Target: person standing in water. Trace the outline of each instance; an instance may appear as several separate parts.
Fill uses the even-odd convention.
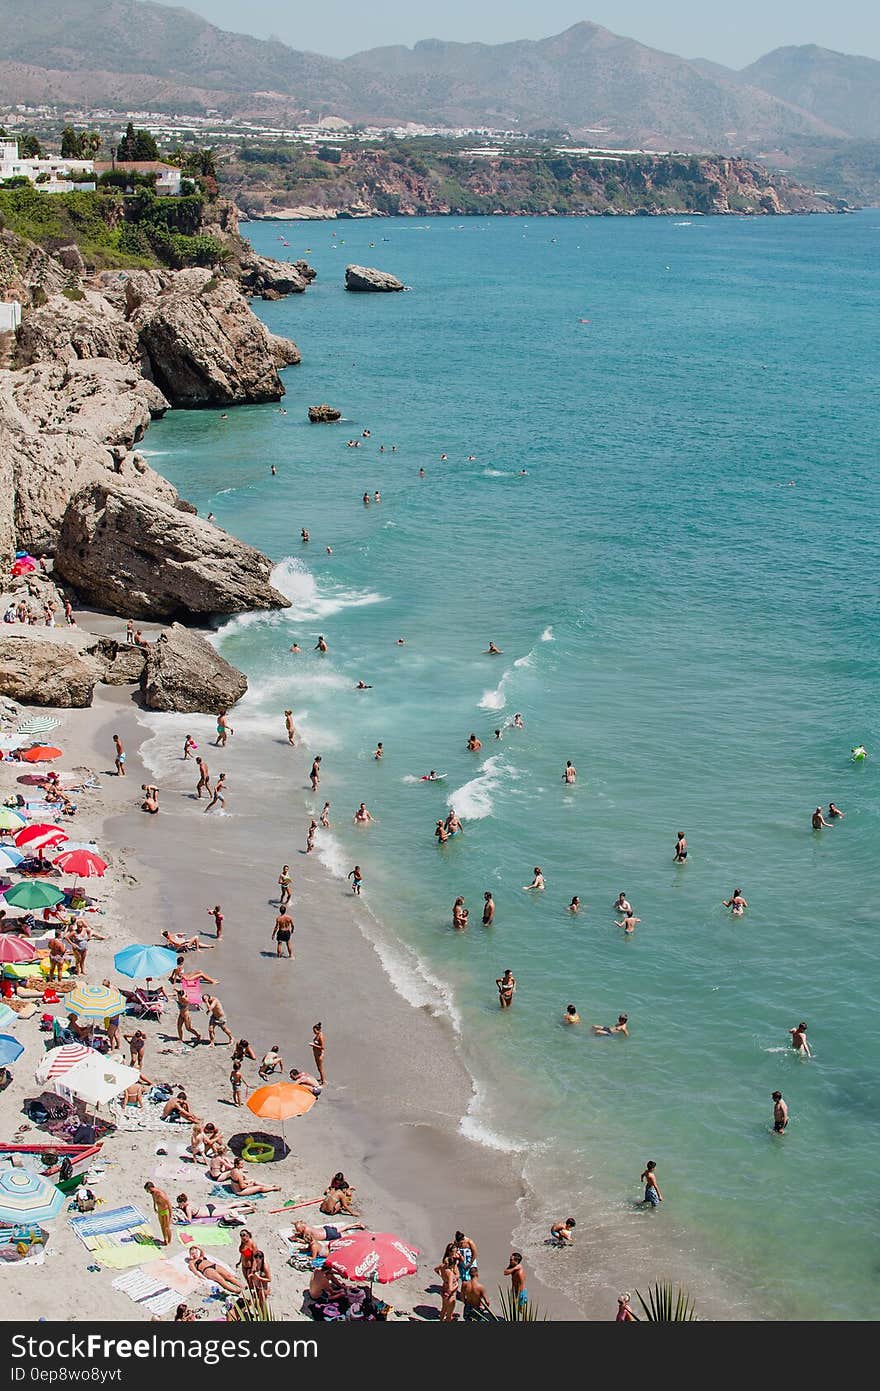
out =
[[[570,759],[568,760],[565,767],[563,775],[563,780],[565,783],[570,785],[575,783],[577,778],[577,772]]]
[[[811,820],[812,829],[815,831],[821,830],[823,828],[829,828],[830,823],[824,819],[821,807],[817,807],[812,815]]]
[[[205,809],[206,813],[212,809],[219,802],[221,809],[225,809],[226,773],[222,772],[219,777],[215,786],[209,802]]]
[[[773,1133],[782,1134],[786,1129],[789,1121],[788,1108],[780,1091],[774,1091],[772,1094],[773,1108]]]
[[[741,917],[748,904],[742,894],[742,889],[735,888],[729,900],[723,902],[723,906],[730,909],[732,916]]]
[[[687,847],[687,841],[684,832],[678,831],[674,855],[674,862],[679,863],[684,863],[687,859],[688,852]]]
[[[323,828],[328,829],[330,828],[329,814],[331,805],[329,801],[325,801],[320,817],[320,823]]]
[[[483,925],[488,927],[493,923],[495,914],[495,903],[491,891],[484,891],[484,904],[482,918]]]
[[[379,762],[383,758],[384,750],[383,742],[379,741],[374,754],[374,760]]]
[[[309,854],[314,850],[317,827],[317,822],[313,819],[311,819],[307,835],[306,853]]]
[[[219,747],[225,747],[228,741],[228,737],[235,733],[228,722],[226,709],[222,709],[218,714],[216,730],[217,736],[214,744]]]
[[[321,1021],[313,1025],[313,1037],[311,1043],[316,1069],[322,1086],[326,1085],[326,1081],[324,1068],[325,1042]]]
[[[196,791],[198,799],[201,800],[203,790],[208,794],[209,798],[211,794],[210,777],[208,765],[203,757],[199,757],[197,761],[197,765],[199,772],[199,780]]]
[[[625,914],[623,921],[619,921],[615,920],[615,925],[623,929],[627,935],[633,933],[636,925],[642,921],[631,912]]]
[[[578,914],[581,910],[581,901],[579,895],[573,896],[569,905],[568,906],[568,911],[573,914]]]
[[[580,1023],[580,1017],[575,1004],[569,1004],[563,1016],[563,1024],[572,1025]]]
[[[496,979],[496,985],[498,989],[499,996],[500,1008],[507,1009],[511,1007],[513,997],[518,986],[510,968],[506,968],[502,977]]]
[[[291,747],[295,747],[295,736],[296,732],[292,712],[292,710],[288,709],[284,711],[285,725],[288,743]]]
[[[530,884],[523,886],[524,890],[544,890],[546,886],[543,873],[540,867],[535,866],[533,880]]]
[[[316,755],[314,759],[310,772],[311,791],[316,792],[320,781],[320,774],[322,759],[322,755]]]
[[[838,819],[843,819],[845,815],[842,810],[838,808],[833,801],[829,803],[828,812],[828,816],[829,820]]]
[[[327,653],[329,649],[325,639],[323,635],[319,635],[318,640],[313,650],[319,651],[323,655]]]
[[[649,1160],[640,1177],[645,1186],[642,1204],[656,1207],[664,1200],[656,1179],[656,1161]]]
[[[356,865],[353,870],[349,873],[347,877],[352,883],[353,894],[357,896],[361,896],[363,881],[362,872],[360,866]]]
[[[812,1058],[812,1053],[806,1038],[807,1026],[805,1022],[801,1022],[796,1027],[789,1030],[792,1047],[800,1057],[807,1058]]]

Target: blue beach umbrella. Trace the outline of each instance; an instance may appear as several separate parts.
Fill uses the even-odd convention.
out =
[[[0,873],[12,868],[16,868],[24,861],[25,856],[13,847],[5,845],[0,848]]]
[[[0,1172],[0,1223],[15,1225],[26,1223],[37,1224],[51,1219],[57,1215],[66,1201],[65,1195],[46,1178],[34,1171],[13,1168]]]
[[[176,966],[177,954],[169,949],[150,945],[135,944],[117,953],[114,957],[115,968],[119,973],[134,979],[154,978],[169,974]]]
[[[23,1045],[14,1037],[6,1034],[0,1034],[0,1066],[5,1066],[14,1062],[21,1056],[24,1051]]]

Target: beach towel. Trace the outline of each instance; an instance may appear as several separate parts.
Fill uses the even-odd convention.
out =
[[[273,1194],[251,1194],[247,1195],[246,1199],[242,1199],[241,1195],[234,1193],[230,1186],[220,1183],[213,1185],[209,1191],[209,1197],[214,1197],[229,1198],[231,1195],[234,1199],[254,1202],[269,1196],[277,1196]]]
[[[175,1228],[182,1242],[190,1245],[194,1244],[202,1246],[224,1246],[233,1244],[233,1235],[231,1230],[226,1228],[205,1226],[200,1224]]]
[[[148,1261],[160,1259],[164,1248],[157,1245],[152,1247],[143,1245],[139,1243],[132,1243],[131,1245],[101,1250],[94,1252],[94,1259],[102,1265],[114,1270],[124,1270]]]
[[[86,1238],[127,1231],[146,1226],[148,1218],[141,1210],[133,1206],[125,1206],[119,1208],[102,1211],[70,1219],[70,1226],[82,1241]]]
[[[193,1163],[187,1164],[177,1164],[169,1162],[162,1163],[160,1162],[153,1171],[154,1177],[191,1182],[198,1180],[208,1180],[209,1176],[206,1169]]]
[[[144,1268],[136,1268],[121,1276],[112,1282],[113,1287],[126,1294],[132,1301],[141,1305],[160,1317],[168,1312],[180,1302],[180,1292],[169,1283],[166,1270],[159,1268],[169,1266],[169,1262],[157,1261],[151,1268],[150,1274]]]

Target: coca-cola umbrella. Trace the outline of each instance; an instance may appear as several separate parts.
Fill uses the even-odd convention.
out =
[[[50,823],[34,823],[23,827],[12,835],[14,842],[19,849],[26,850],[43,858],[41,852],[45,849],[57,847],[69,840],[68,832],[61,827]]]
[[[52,863],[67,873],[72,873],[74,877],[74,889],[78,880],[84,878],[103,877],[108,865],[94,851],[79,849],[64,849],[58,856],[54,857]]]
[[[358,1231],[346,1235],[330,1243],[330,1251],[324,1267],[350,1279],[389,1282],[417,1272],[418,1251],[393,1234]]]

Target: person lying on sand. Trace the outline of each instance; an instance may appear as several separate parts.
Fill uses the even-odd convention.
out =
[[[194,935],[186,937],[182,934],[163,930],[162,935],[170,949],[180,952],[214,949],[214,943],[202,944],[199,938]]]
[[[319,1226],[312,1226],[301,1220],[295,1222],[293,1228],[295,1238],[308,1247],[311,1259],[315,1259],[320,1256],[326,1257],[329,1253],[329,1243],[338,1239],[347,1232],[362,1230],[367,1230],[364,1224],[359,1223],[350,1225],[342,1229],[332,1224],[326,1224]]]
[[[173,1218],[178,1225],[186,1225],[201,1219],[233,1219],[242,1220],[245,1215],[255,1212],[254,1204],[245,1202],[192,1204],[185,1192],[177,1195]]]
[[[239,1278],[206,1255],[202,1248],[193,1245],[188,1254],[186,1260],[187,1265],[191,1271],[207,1281],[217,1284],[225,1291],[236,1294],[241,1294],[244,1288]]]
[[[225,1181],[239,1196],[248,1196],[262,1193],[281,1192],[280,1185],[266,1185],[254,1182],[248,1179],[241,1166],[240,1159],[230,1171]]]

